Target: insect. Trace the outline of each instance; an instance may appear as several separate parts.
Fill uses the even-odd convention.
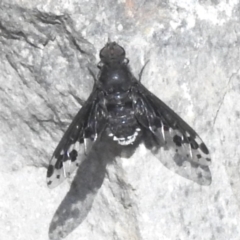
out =
[[[147,131],[153,136],[159,146],[171,149],[174,158],[189,162],[191,167],[202,170],[197,172],[197,177],[201,178],[202,174],[206,174],[210,182],[209,170],[208,166],[211,161],[209,151],[205,144],[194,130],[171,109],[163,102],[149,91],[133,76],[128,65],[129,61],[126,57],[124,48],[119,45],[115,42],[108,42],[100,51],[99,75],[94,85],[92,92],[89,97],[75,117],[56,148],[53,154],[47,173],[47,185],[52,188],[58,185],[78,167],[86,154],[86,149],[91,145],[101,138],[103,132],[107,134],[112,140],[123,146],[134,144],[136,140],[142,137],[142,132]],[[177,165],[181,165],[178,161]],[[208,184],[211,182],[205,183],[201,184]]]

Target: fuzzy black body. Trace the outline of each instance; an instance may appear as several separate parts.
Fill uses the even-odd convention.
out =
[[[104,107],[105,111],[105,117],[107,121],[107,131],[110,137],[112,137],[114,141],[118,141],[119,144],[123,145],[127,145],[133,142],[138,134],[140,130],[139,125],[135,116],[134,107],[133,88],[136,82],[129,69],[126,62],[118,63],[114,62],[112,63],[103,65],[100,73],[99,80],[99,90],[103,96]]]
[[[208,185],[211,181],[211,175],[208,166],[211,160],[207,147],[195,131],[179,116],[163,102],[145,88],[132,74],[128,66],[128,60],[125,56],[125,50],[115,42],[109,42],[100,52],[99,75],[94,85],[93,91],[74,119],[55,150],[47,172],[47,183],[49,187],[55,187],[61,182],[79,166],[87,153],[88,147],[101,138],[102,133],[106,132],[108,136],[121,145],[128,145],[133,144],[143,131],[148,131],[155,140],[158,147],[173,151],[172,157],[178,167],[183,162],[188,162],[190,167],[195,169],[194,175],[192,170],[189,171],[192,176],[187,177],[203,185]]]

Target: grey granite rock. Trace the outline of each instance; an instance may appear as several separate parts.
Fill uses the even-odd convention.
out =
[[[48,240],[48,230],[50,225],[50,238],[55,240],[65,235],[67,240],[111,240],[115,239],[124,240],[216,240],[240,240],[240,213],[239,209],[240,195],[240,172],[239,168],[240,154],[240,89],[239,85],[240,69],[239,41],[240,33],[240,4],[238,0],[224,1],[179,1],[175,0],[163,1],[89,1],[77,0],[61,1],[57,0],[41,1],[0,0],[0,9],[0,168],[0,239],[9,240]],[[137,76],[145,62],[149,59],[150,62],[143,74],[142,83],[176,111],[201,135],[211,151],[213,163],[211,167],[213,181],[211,186],[202,187],[166,169],[142,144],[130,158],[114,158],[114,150],[107,146],[101,146],[106,153],[105,158],[92,153],[91,158],[80,167],[72,185],[70,180],[53,190],[49,190],[45,183],[46,167],[53,151],[72,118],[90,94],[93,84],[93,79],[87,68],[97,73],[98,52],[104,45],[109,37],[118,42],[126,49],[133,72]]]

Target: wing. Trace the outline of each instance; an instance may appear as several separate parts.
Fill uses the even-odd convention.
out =
[[[62,138],[60,142],[56,148],[54,152],[47,171],[47,184],[50,188],[54,188],[58,185],[76,169],[84,159],[91,146],[100,136],[104,129],[104,114],[100,106],[98,96],[98,90],[94,90],[88,99],[75,117]]]
[[[136,117],[141,125],[146,129],[150,130],[156,143],[152,151],[160,160],[164,165],[170,169],[172,169],[179,174],[202,185],[209,185],[211,182],[211,173],[208,166],[210,165],[211,160],[208,148],[199,136],[190,126],[162,101],[145,88],[142,84],[138,83],[135,92],[135,101],[134,108]],[[168,150],[169,157],[166,160],[166,153],[162,154],[164,150]],[[175,161],[171,161],[172,158]]]

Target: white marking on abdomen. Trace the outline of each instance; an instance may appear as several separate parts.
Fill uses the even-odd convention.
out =
[[[142,131],[139,129],[140,128],[136,129],[133,135],[129,136],[126,138],[119,138],[115,136],[112,135],[114,134],[110,133],[108,136],[112,137],[113,136],[113,141],[118,141],[118,144],[123,145],[128,145],[133,144],[136,139],[136,138],[138,135],[139,131]]]

